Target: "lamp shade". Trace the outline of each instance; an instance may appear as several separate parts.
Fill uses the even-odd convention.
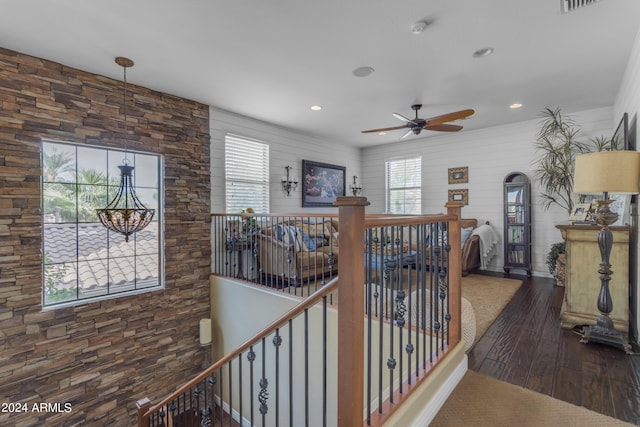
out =
[[[574,193],[587,194],[615,193],[620,194],[636,194],[640,192],[640,152],[634,151],[603,151],[576,156],[574,178]]]

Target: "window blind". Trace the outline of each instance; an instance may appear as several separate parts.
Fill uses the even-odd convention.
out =
[[[225,138],[225,163],[226,211],[230,213],[238,213],[247,208],[253,208],[256,213],[269,213],[269,145],[263,142],[229,134]]]
[[[387,212],[397,214],[421,214],[421,157],[386,161],[386,208]]]

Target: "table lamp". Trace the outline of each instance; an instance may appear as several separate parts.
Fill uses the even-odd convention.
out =
[[[613,309],[613,303],[609,288],[609,283],[613,272],[609,261],[613,243],[613,234],[608,227],[617,221],[618,214],[610,210],[609,206],[613,201],[608,197],[608,193],[625,194],[638,194],[640,190],[640,152],[632,151],[602,151],[576,156],[573,192],[580,194],[595,194],[602,195],[602,199],[597,200],[596,221],[601,227],[598,233],[598,243],[601,256],[598,272],[600,274],[601,286],[597,302],[597,307],[600,313],[596,324],[585,328],[581,343],[595,342],[619,348],[631,354],[631,346],[621,332],[615,330],[613,322],[609,316]]]

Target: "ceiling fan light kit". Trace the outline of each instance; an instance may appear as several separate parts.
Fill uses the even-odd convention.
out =
[[[449,132],[456,132],[462,130],[463,126],[446,123],[466,118],[474,114],[474,109],[469,109],[461,110],[425,119],[418,117],[418,111],[422,108],[422,104],[415,104],[410,107],[415,111],[415,119],[410,119],[398,113],[391,113],[395,118],[404,122],[404,125],[385,128],[365,130],[361,133],[380,133],[393,130],[408,128],[404,135],[400,138],[403,139],[412,134],[419,135],[423,129],[432,131]]]

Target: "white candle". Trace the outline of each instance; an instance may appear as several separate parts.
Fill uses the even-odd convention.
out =
[[[206,345],[210,344],[212,339],[211,336],[211,319],[201,319],[200,322],[199,326],[200,338],[200,344],[202,345]]]

